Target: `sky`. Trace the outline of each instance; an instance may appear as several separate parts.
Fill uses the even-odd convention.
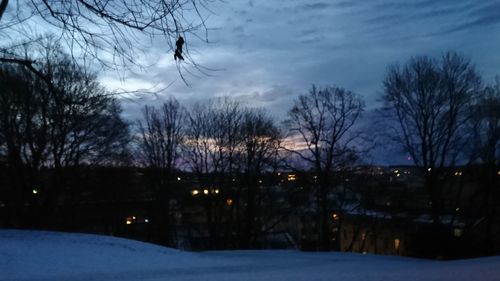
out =
[[[373,111],[379,107],[383,80],[388,66],[395,63],[404,63],[413,56],[426,55],[437,57],[448,51],[455,51],[470,59],[474,63],[486,82],[492,82],[500,70],[500,0],[336,0],[208,0],[210,10],[205,12],[209,43],[189,34],[185,36],[185,46],[196,63],[210,70],[203,73],[198,72],[187,62],[180,63],[188,84],[181,79],[173,55],[173,50],[160,38],[150,41],[139,39],[137,56],[144,68],[134,67],[127,71],[104,70],[99,73],[99,80],[111,91],[136,91],[136,93],[117,96],[122,103],[124,117],[133,122],[141,117],[141,109],[146,105],[159,105],[172,96],[188,107],[195,103],[218,97],[231,97],[251,107],[261,107],[278,122],[284,120],[294,101],[301,94],[306,94],[313,84],[318,86],[335,85],[351,90],[362,97],[366,105],[366,111],[360,122],[359,128],[373,127]],[[393,145],[385,144],[370,158],[381,164],[408,163],[407,156],[396,151]],[[53,28],[42,20],[30,25],[30,29],[38,29],[38,34]],[[19,11],[14,8],[16,1],[8,7],[14,14]]]
[[[278,120],[283,120],[297,95],[306,93],[312,84],[341,86],[361,95],[365,100],[368,112],[377,107],[387,66],[394,63],[403,63],[413,56],[420,55],[440,56],[444,51],[456,51],[471,59],[487,82],[492,81],[500,71],[500,1],[454,0],[417,0],[399,1],[381,0],[361,1],[333,0],[329,1],[283,0],[233,0],[214,2],[209,6],[212,12],[207,20],[209,44],[188,35],[185,39],[191,54],[197,63],[212,70],[206,75],[193,71],[194,75],[185,72],[189,85],[185,84],[179,77],[171,51],[159,41],[153,43],[145,58],[149,66],[141,70],[136,70],[120,74],[113,71],[103,72],[99,79],[110,89],[164,89],[159,93],[122,97],[125,118],[135,119],[139,117],[139,109],[146,104],[159,104],[169,96],[173,96],[186,105],[216,97],[227,96],[235,98],[250,106],[263,107]]]

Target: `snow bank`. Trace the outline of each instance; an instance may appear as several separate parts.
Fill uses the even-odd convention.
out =
[[[267,250],[263,251],[226,251],[195,253],[190,253],[125,239],[94,235],[32,231],[2,230],[0,234],[0,280],[18,281],[81,280],[91,281],[96,280],[136,280],[140,281],[167,280],[271,280],[275,281],[308,280],[340,280],[344,281],[389,280],[419,281],[440,280],[448,281],[475,280],[487,281],[500,279],[500,257],[496,257],[445,262],[385,256],[365,255],[342,253],[306,253],[294,251]]]

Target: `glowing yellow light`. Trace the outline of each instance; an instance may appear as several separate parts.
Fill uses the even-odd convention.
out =
[[[219,192],[219,189],[216,189],[214,190],[215,194],[219,194],[220,190]]]
[[[461,176],[462,174],[462,172],[461,171],[457,171],[453,174],[456,176]]]
[[[33,189],[32,192],[34,194],[38,194],[38,190],[37,189]]]
[[[195,196],[199,194],[199,191],[196,189],[195,189],[191,191],[191,193],[194,197]]]
[[[282,173],[277,173],[278,176],[282,175],[280,174]]]
[[[135,219],[135,217],[127,217],[126,219],[126,223],[127,225],[131,225]]]
[[[500,175],[500,169],[498,172],[497,170],[497,175]]]
[[[336,220],[338,219],[338,215],[335,213],[333,213],[332,216],[333,219]]]
[[[207,195],[209,194],[209,190],[208,189],[204,189],[203,192],[206,196]]]
[[[397,174],[399,173],[399,170],[395,170],[394,173]]]
[[[287,176],[287,180],[290,181],[295,181],[296,179],[296,175],[294,174],[290,174]]]
[[[181,178],[179,177],[177,177],[177,181],[181,181]]]
[[[400,240],[399,238],[395,238],[394,241],[394,248],[397,250],[399,250],[401,241]]]
[[[226,203],[229,207],[230,206],[233,204],[233,200],[230,198],[229,197],[226,201]]]
[[[400,177],[401,174],[397,173],[399,174],[396,174],[397,177]]]

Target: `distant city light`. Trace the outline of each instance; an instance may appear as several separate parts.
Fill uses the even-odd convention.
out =
[[[214,192],[215,194],[219,194],[220,190],[219,189],[215,189]]]
[[[233,203],[233,199],[229,198],[226,200],[226,204],[229,206],[231,206]]]
[[[149,223],[149,219],[147,218],[145,218],[144,221],[145,223]]]
[[[461,171],[457,171],[453,174],[456,176],[461,176],[462,174],[462,172]]]
[[[460,208],[458,207],[454,210],[457,212],[461,211],[460,210]]]
[[[193,189],[191,192],[192,196],[195,196],[199,194],[199,191],[197,189]]]
[[[287,179],[289,181],[295,181],[296,179],[296,175],[294,174],[288,174]]]
[[[130,225],[135,221],[135,217],[127,217],[126,220],[126,224],[129,225]]]
[[[427,170],[429,173],[432,169],[433,168],[428,168]]]
[[[37,189],[33,189],[32,192],[34,194],[38,194],[38,190]]]
[[[333,212],[332,217],[334,220],[338,220],[338,216],[335,212],[334,214]]]
[[[208,189],[204,189],[203,192],[206,196],[207,195],[209,194],[209,190]]]
[[[181,178],[179,177],[177,177],[177,181],[181,181]]]
[[[400,240],[399,238],[395,238],[394,241],[394,246],[395,250],[399,250],[401,241]]]

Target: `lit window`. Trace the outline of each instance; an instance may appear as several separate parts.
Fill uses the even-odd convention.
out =
[[[337,214],[338,213],[333,213],[332,216],[333,220],[338,220],[339,218]]]
[[[289,181],[295,181],[296,179],[296,175],[294,174],[288,174],[287,179]]]
[[[229,206],[231,206],[233,203],[233,199],[229,198],[226,200],[226,204]]]

